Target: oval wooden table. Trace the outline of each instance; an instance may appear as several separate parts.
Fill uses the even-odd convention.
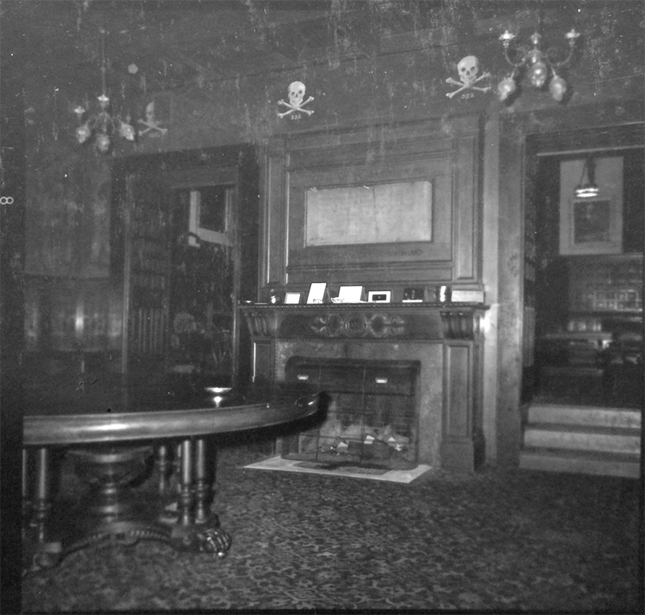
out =
[[[163,541],[178,550],[211,552],[223,557],[231,546],[231,537],[220,527],[218,517],[211,509],[207,462],[208,453],[207,440],[213,436],[267,428],[290,423],[315,415],[318,410],[318,395],[288,396],[269,402],[256,402],[225,395],[229,390],[213,392],[209,400],[193,402],[186,407],[166,408],[181,402],[167,402],[156,405],[148,400],[140,411],[31,414],[24,417],[23,462],[23,492],[25,520],[23,547],[25,573],[57,565],[65,555],[81,548],[109,541],[119,544],[133,544],[143,539]],[[65,457],[74,460],[77,473],[88,485],[87,494],[71,508],[53,505],[51,489],[52,453],[62,450]],[[159,479],[158,496],[140,495],[131,487],[150,467],[150,462],[156,454]],[[177,488],[170,494],[168,475],[171,468],[177,469]],[[69,407],[73,409],[79,404],[73,402]]]

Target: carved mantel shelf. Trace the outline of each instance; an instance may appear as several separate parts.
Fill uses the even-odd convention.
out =
[[[481,336],[481,320],[489,306],[477,303],[436,303],[375,304],[371,303],[298,305],[252,304],[240,306],[244,314],[252,337],[269,339],[357,339],[410,340],[473,340]]]

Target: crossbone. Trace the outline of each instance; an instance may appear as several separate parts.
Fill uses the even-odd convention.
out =
[[[313,100],[315,98],[310,96],[310,97],[299,105],[293,105],[280,99],[277,103],[289,107],[289,110],[283,113],[278,113],[278,117],[281,118],[285,117],[285,116],[297,111],[306,113],[307,115],[311,115],[315,111],[311,110],[304,109],[301,107]]]
[[[490,73],[484,73],[479,77],[468,83],[464,83],[451,78],[446,79],[446,82],[450,84],[460,86],[457,90],[446,94],[449,98],[453,98],[457,94],[461,92],[466,89],[471,89],[483,92],[487,92],[491,90],[491,86],[483,87],[476,87],[474,84],[480,81],[485,78],[489,78],[491,76]]]
[[[166,134],[168,130],[159,126],[160,122],[154,122],[150,123],[143,120],[139,120],[139,123],[145,125],[147,128],[144,130],[139,132],[140,135],[144,135],[152,130],[156,130],[162,134]]]

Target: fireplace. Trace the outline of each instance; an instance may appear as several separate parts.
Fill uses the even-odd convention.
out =
[[[353,462],[356,454],[367,469],[368,464],[422,464],[471,473],[484,459],[481,403],[482,393],[482,320],[487,307],[481,304],[463,303],[422,303],[293,305],[251,304],[242,306],[253,344],[253,382],[277,386],[290,379],[294,385],[299,375],[329,393],[328,423],[277,443],[282,455],[303,457],[297,464]]]
[[[331,465],[348,465],[384,469],[410,469],[418,466],[418,402],[417,387],[420,365],[418,361],[372,360],[356,360],[340,358],[318,358],[294,356],[287,361],[285,372],[286,384],[306,383],[325,393],[326,413],[324,422],[308,430],[287,438],[283,445],[282,457]]]

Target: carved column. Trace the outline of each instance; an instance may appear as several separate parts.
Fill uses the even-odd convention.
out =
[[[454,310],[440,312],[444,331],[444,369],[443,373],[444,391],[441,449],[442,468],[454,470],[472,472],[483,459],[484,453],[484,445],[480,411],[482,362],[481,357],[481,313],[473,310],[461,311]]]

